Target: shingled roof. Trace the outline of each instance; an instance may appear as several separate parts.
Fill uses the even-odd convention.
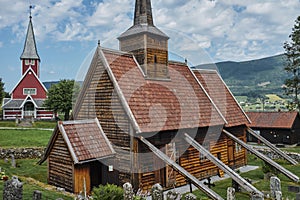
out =
[[[283,128],[288,129],[292,128],[294,123],[296,119],[299,115],[297,111],[293,111],[289,112],[247,112],[247,114],[252,122],[249,127],[256,128]]]
[[[226,127],[230,127],[234,126],[243,125],[251,123],[251,122],[243,110],[240,106],[231,92],[219,74],[216,70],[196,69],[198,70],[192,70],[205,89],[225,118],[227,122]]]
[[[55,143],[55,139],[57,134],[61,133],[66,144],[68,148],[74,162],[76,164],[93,161],[94,160],[98,160],[114,156],[115,152],[111,144],[106,136],[103,131],[97,118],[92,120],[85,120],[71,121],[59,122],[49,143],[45,153],[44,158],[39,162],[42,163],[47,157],[50,152],[51,146]]]
[[[136,133],[183,129],[186,128],[205,127],[217,125],[224,125],[226,121],[220,112],[211,100],[206,92],[192,72],[189,67],[182,63],[170,62],[169,67],[170,80],[162,81],[146,79],[139,65],[132,54],[103,48],[99,46],[96,53],[101,55],[93,58],[98,60],[92,62],[91,68],[95,68],[100,67],[100,63],[103,63],[114,85],[116,91],[126,112],[135,128]],[[83,88],[89,88],[90,81],[85,81]],[[86,77],[86,80],[94,80],[98,77]],[[76,117],[76,110],[82,105],[78,104],[75,110],[75,119]],[[98,76],[94,73],[91,73],[86,76]],[[96,71],[91,69],[90,71]]]

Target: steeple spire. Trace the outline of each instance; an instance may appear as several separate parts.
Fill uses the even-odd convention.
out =
[[[139,25],[146,24],[150,26],[154,26],[152,12],[151,1],[149,0],[136,0],[135,7],[134,24],[135,25]]]
[[[21,60],[24,59],[36,59],[40,61],[40,58],[37,52],[36,44],[35,39],[34,31],[33,30],[32,19],[31,12],[32,6],[30,6],[30,10],[29,23],[27,31],[27,33],[24,46],[23,52],[20,58]]]

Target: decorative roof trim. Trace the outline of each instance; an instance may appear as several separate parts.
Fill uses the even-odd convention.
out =
[[[99,52],[100,57],[103,61],[105,63],[103,63],[105,68],[108,73],[116,91],[120,99],[122,105],[129,118],[132,123],[133,128],[136,130],[136,133],[140,133],[142,132],[128,104],[122,91],[121,90],[119,85],[111,69],[110,68],[109,64],[103,52],[101,47],[98,48],[100,48],[98,54]]]
[[[10,95],[12,95],[12,94],[16,88],[17,88],[20,83],[25,77],[26,75],[27,77],[28,72],[31,71],[40,84],[47,93],[48,91],[44,85],[40,80],[36,74],[35,73],[33,69],[29,66],[29,67],[20,79],[12,90],[11,89]]]
[[[63,126],[63,122],[59,122],[58,126],[60,131],[61,132],[64,139],[66,143],[72,157],[74,162],[74,164],[78,164],[79,163],[78,158],[77,158],[73,148],[69,139],[67,135]]]
[[[100,123],[98,119],[99,118],[95,118],[94,120],[98,126],[101,132],[101,133],[103,136],[106,142],[111,150],[113,154],[117,154],[116,153],[111,143],[104,132]],[[109,155],[108,157],[110,157]],[[102,157],[101,159],[103,159]]]
[[[32,102],[36,108],[38,108],[37,104],[35,102],[31,96],[32,95],[27,95],[27,96],[24,100],[20,107],[18,108],[22,108],[25,104],[25,103],[30,102]],[[31,100],[28,100],[29,99]]]
[[[228,123],[226,119],[223,115],[219,109],[213,101],[212,99],[201,83],[196,76],[193,71],[194,70],[191,70],[187,65],[188,70],[190,71],[194,78],[197,82],[204,92],[205,94],[208,98],[216,110],[222,118],[224,120],[225,124],[229,124]]]

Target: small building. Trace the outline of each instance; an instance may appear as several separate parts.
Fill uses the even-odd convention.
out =
[[[153,23],[151,1],[136,0],[133,26],[126,31],[118,38],[120,43],[120,50],[108,49],[98,45],[82,86],[81,90],[73,111],[73,119],[77,121],[93,119],[97,119],[104,133],[112,145],[115,155],[106,166],[114,172],[109,182],[121,185],[129,181],[136,189],[149,190],[156,183],[160,183],[165,189],[179,186],[189,183],[188,178],[181,173],[175,170],[149,148],[141,138],[145,139],[159,149],[159,154],[166,156],[198,180],[205,179],[215,175],[223,176],[224,172],[208,159],[200,152],[184,140],[184,135],[187,134],[204,147],[222,162],[234,169],[246,165],[247,161],[246,151],[223,133],[224,127],[241,140],[246,141],[246,131],[249,120],[232,95],[225,83],[216,71],[191,70],[187,64],[168,60],[168,36],[158,29]],[[85,160],[83,164],[73,165],[70,148],[60,149],[54,148],[56,144],[65,143],[64,146],[75,146],[70,139],[71,144],[67,144],[68,140],[55,140],[58,131],[54,131],[53,136],[40,163],[48,160],[48,182],[67,189],[69,191],[77,193],[79,183],[68,181],[72,177],[83,176],[80,181],[84,179],[91,184],[87,188],[88,192],[99,183],[105,184],[102,177],[107,176],[107,171],[101,171],[102,164],[95,164],[93,160]],[[56,155],[56,160],[52,159],[51,154]],[[90,173],[79,173],[80,169]],[[53,170],[55,166],[63,166],[64,170],[57,167]],[[96,153],[98,149],[89,149]],[[78,151],[86,151],[79,147]],[[65,164],[65,160],[72,161]],[[54,183],[57,178],[62,179]]]
[[[300,117],[297,111],[288,112],[284,112],[247,112],[247,114],[250,119],[252,123],[249,126],[258,134],[259,134],[270,142],[274,144],[286,144],[291,145],[300,143]],[[248,142],[256,142],[258,140],[248,135]]]
[[[53,119],[54,115],[53,111],[48,110],[42,105],[47,97],[47,90],[39,78],[40,74],[40,58],[38,54],[36,44],[34,32],[32,22],[32,17],[30,16],[24,47],[23,52],[20,58],[22,67],[21,68],[21,72],[22,76],[10,93],[11,98],[4,98],[2,103],[3,117],[4,120],[15,119],[23,119],[27,118],[42,119]]]
[[[59,122],[50,140],[48,150],[51,149],[51,151],[46,151],[45,154],[49,158],[48,171],[48,183],[60,187],[63,185],[66,190],[76,193],[82,192],[85,184],[89,191],[92,186],[109,183],[114,183],[115,177],[118,175],[116,170],[108,166],[113,166],[117,163],[111,163],[112,159],[115,155],[115,151],[103,131],[98,120],[96,118],[91,120],[83,120],[63,122]],[[99,174],[103,175],[105,176],[99,176]]]

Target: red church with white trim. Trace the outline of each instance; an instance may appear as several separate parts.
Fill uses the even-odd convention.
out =
[[[44,102],[47,97],[47,90],[39,78],[40,72],[40,58],[37,52],[36,44],[35,39],[32,22],[32,18],[30,15],[29,22],[23,52],[20,58],[22,67],[22,77],[12,90],[10,94],[12,98],[5,98],[2,105],[3,113],[3,120],[12,119],[17,119],[32,118],[40,120],[41,119],[54,119],[54,112],[48,110],[43,106]]]

